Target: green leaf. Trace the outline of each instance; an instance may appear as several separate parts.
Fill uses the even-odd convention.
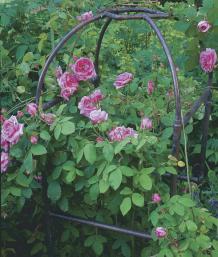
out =
[[[127,138],[117,144],[115,147],[114,153],[116,154],[120,152],[130,141],[130,138]]]
[[[100,193],[104,193],[108,190],[109,186],[109,185],[108,181],[106,181],[103,179],[102,178],[99,182],[99,191]]]
[[[94,145],[89,143],[90,144],[87,144],[84,148],[84,155],[86,160],[91,164],[93,164],[96,160],[96,149]]]
[[[146,174],[144,173],[140,175],[140,179],[139,181],[140,185],[144,188],[143,189],[147,190],[151,190],[152,186],[152,182],[151,178]]]
[[[123,175],[129,177],[134,176],[134,170],[131,168],[127,166],[120,166],[120,170],[121,170]]]
[[[120,194],[123,195],[128,195],[132,194],[132,190],[128,187],[126,187],[120,191]]]
[[[192,220],[188,220],[187,222],[186,220],[186,225],[188,230],[192,232],[196,231],[197,230],[197,226]]]
[[[110,144],[106,144],[103,148],[103,154],[105,158],[108,162],[111,162],[113,159],[114,153],[113,146]]]
[[[143,207],[144,205],[144,196],[138,193],[133,193],[132,196],[132,201],[135,205],[139,207]]]
[[[24,173],[19,173],[17,177],[16,178],[16,182],[17,184],[22,186],[25,187],[29,187],[30,184],[32,180],[32,177],[28,177],[23,174]]]
[[[62,125],[62,128],[61,133],[64,135],[69,135],[75,132],[75,124],[73,122],[67,121],[68,122],[64,122]]]
[[[159,214],[155,211],[153,211],[150,216],[150,219],[154,227],[155,226],[156,226],[158,222],[159,216]]]
[[[11,194],[14,196],[19,196],[17,197],[21,196],[21,189],[17,187],[10,187],[9,189]]]
[[[115,190],[117,190],[119,187],[122,181],[122,173],[120,169],[118,167],[117,169],[110,173],[109,178],[109,183],[111,187]]]
[[[69,203],[67,198],[63,198],[59,201],[58,202],[58,206],[59,206],[61,210],[65,212],[68,211],[69,207]]]
[[[66,184],[67,183],[68,184],[72,183],[72,180],[73,182],[76,177],[76,171],[74,167],[74,170],[68,171],[65,176],[64,179]]]
[[[184,216],[185,212],[185,210],[183,206],[183,205],[176,203],[172,206],[173,211],[179,215],[182,216]]]
[[[124,198],[120,206],[120,209],[123,216],[125,216],[130,210],[132,205],[131,200],[131,198],[129,197],[125,197],[127,198]]]
[[[24,160],[23,164],[26,170],[28,170],[30,173],[33,169],[33,161],[32,154],[30,151],[27,156]]]
[[[58,201],[56,200],[60,199],[61,195],[61,188],[60,184],[56,181],[52,181],[50,184],[49,182],[47,194],[49,198],[53,201]]]
[[[68,160],[68,161],[65,162],[62,167],[64,170],[69,171],[75,170],[75,165],[73,161]]]
[[[40,138],[41,138],[46,141],[49,141],[51,138],[50,134],[45,130],[42,130],[40,133]]]
[[[195,202],[191,199],[187,197],[182,197],[184,198],[180,198],[179,201],[181,204],[187,207],[194,207],[195,206]]]
[[[60,136],[62,130],[62,126],[59,124],[58,123],[54,130],[54,136],[57,141]]]
[[[33,155],[43,155],[47,153],[47,151],[45,147],[43,145],[39,144],[36,144],[31,146],[31,151]]]

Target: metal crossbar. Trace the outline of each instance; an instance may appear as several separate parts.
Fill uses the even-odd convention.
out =
[[[59,51],[67,42],[67,41],[79,31],[91,23],[102,19],[106,19],[106,23],[102,26],[97,43],[94,63],[97,76],[92,82],[96,86],[100,83],[99,62],[99,56],[103,38],[109,26],[113,20],[119,21],[126,20],[138,20],[138,19],[146,21],[156,34],[161,44],[166,55],[171,72],[173,83],[175,102],[175,119],[173,127],[172,151],[172,155],[178,158],[182,124],[181,113],[181,108],[179,88],[175,66],[171,55],[169,49],[161,32],[153,20],[156,19],[164,19],[169,18],[169,15],[160,11],[152,10],[147,8],[135,7],[127,7],[123,8],[111,8],[102,10],[91,19],[80,23],[67,33],[60,41],[50,54],[42,70],[39,80],[36,92],[36,103],[38,105],[46,74],[50,65]],[[44,169],[43,174],[42,189],[43,201],[45,209],[44,217],[46,234],[46,240],[49,257],[55,257],[51,228],[51,217],[71,221],[104,229],[122,233],[132,236],[140,237],[148,240],[152,239],[150,234],[125,228],[98,222],[93,220],[80,218],[75,216],[56,213],[50,211],[49,202],[47,195],[47,171]],[[204,164],[206,153],[206,145],[208,133],[209,119],[211,108],[211,99],[212,95],[211,91],[212,81],[212,73],[209,73],[208,86],[202,95],[193,105],[190,111],[185,114],[184,119],[184,125],[188,124],[190,119],[203,103],[205,106],[205,113],[203,125],[203,130],[201,154],[202,161],[201,166],[201,171],[198,177],[192,177],[190,180],[196,183],[201,183],[202,175],[205,175],[204,168]],[[177,180],[187,180],[187,176],[180,175],[164,174],[163,176],[170,178],[171,184],[171,194],[175,194],[177,191]],[[58,97],[48,102],[43,104],[42,109],[46,110],[62,102],[62,98]]]

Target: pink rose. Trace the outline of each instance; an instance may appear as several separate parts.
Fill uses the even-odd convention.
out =
[[[153,93],[154,89],[154,82],[151,80],[149,80],[147,85],[147,89],[148,95],[151,95]]]
[[[98,89],[94,91],[90,96],[91,100],[93,103],[97,103],[103,99],[104,98],[103,94],[102,94],[100,89]]]
[[[27,109],[27,111],[31,116],[32,117],[36,115],[38,107],[35,103],[31,103],[27,104],[26,111]]]
[[[17,114],[17,118],[20,118],[24,116],[24,113],[22,111],[18,111]]]
[[[110,140],[113,141],[121,141],[125,139],[127,137],[132,137],[137,138],[138,136],[137,132],[131,128],[127,128],[123,126],[119,127],[117,127],[111,130],[108,134]]]
[[[167,234],[166,229],[162,227],[158,227],[155,229],[155,233],[158,238],[162,238],[166,236]]]
[[[86,21],[87,21],[93,18],[93,14],[92,11],[88,11],[90,12],[86,12],[79,16],[77,16],[77,20],[81,22]]]
[[[212,72],[216,63],[217,59],[217,55],[214,49],[207,48],[206,50],[201,52],[200,55],[200,64],[202,69],[206,72]]]
[[[8,167],[9,161],[9,157],[8,153],[4,152],[1,152],[1,173],[7,172],[6,171]]]
[[[200,31],[198,32],[204,32],[204,33],[208,31],[211,27],[211,26],[208,21],[203,20],[205,21],[200,21],[197,26],[198,30]]]
[[[91,59],[84,57],[82,57],[77,60],[76,60],[75,64],[71,64],[70,66],[74,73],[76,77],[79,81],[85,81],[92,78],[96,76],[95,67],[94,69],[94,64]]]
[[[10,144],[9,143],[5,138],[3,135],[2,131],[1,133],[1,149],[2,149],[6,152],[8,152]]]
[[[84,96],[84,98],[83,96],[80,102],[79,101],[78,107],[80,110],[80,114],[85,115],[83,116],[89,117],[90,113],[95,110],[97,110],[97,108],[93,103],[92,99],[88,96]]]
[[[59,65],[55,71],[55,75],[58,80],[61,76],[62,76],[63,72],[61,67]]]
[[[113,85],[117,88],[116,89],[122,88],[131,81],[132,81],[133,77],[133,75],[131,73],[125,72],[117,76],[116,80]]]
[[[49,125],[52,125],[55,120],[56,117],[57,116],[51,113],[42,113],[41,115],[41,119],[46,123]]]
[[[140,128],[143,129],[149,129],[147,130],[152,129],[152,120],[148,119],[150,118],[145,117],[141,120],[141,124]]]
[[[99,110],[95,110],[91,111],[89,117],[93,124],[98,124],[103,122],[107,120],[108,118],[108,113],[104,112],[106,111],[101,111],[101,109],[97,109]]]
[[[97,143],[103,142],[105,140],[101,137],[97,137],[96,140]]]
[[[17,120],[16,116],[12,116],[7,120],[5,120],[2,126],[2,134],[3,138],[7,141],[12,145],[17,143],[19,141],[20,137],[23,133],[23,129],[24,125],[23,124],[19,124]]]
[[[64,72],[57,80],[59,85],[61,88],[61,98],[62,96],[65,100],[69,100],[69,97],[74,94],[77,90],[79,85],[78,82],[78,81],[74,75],[68,72]]]
[[[161,200],[161,198],[159,194],[156,193],[152,195],[152,202],[157,203],[159,203]]]
[[[37,144],[38,140],[38,136],[34,135],[33,134],[30,138],[30,142],[33,144]]]

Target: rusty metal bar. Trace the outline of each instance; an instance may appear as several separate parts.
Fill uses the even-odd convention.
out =
[[[127,235],[143,238],[147,240],[148,240],[152,239],[151,235],[146,233],[134,230],[124,228],[116,226],[103,223],[91,220],[86,219],[71,215],[66,215],[50,212],[50,216],[70,221],[76,222],[82,224],[88,225],[104,229],[117,232],[126,234]]]

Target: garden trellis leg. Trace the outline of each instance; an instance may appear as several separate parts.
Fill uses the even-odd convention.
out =
[[[181,113],[181,108],[179,88],[175,66],[168,47],[160,31],[153,20],[154,19],[163,19],[168,18],[168,15],[162,12],[144,8],[131,7],[129,8],[116,8],[103,10],[89,20],[82,22],[76,26],[68,33],[64,36],[53,50],[49,56],[42,71],[40,76],[36,93],[36,104],[38,105],[46,74],[51,63],[61,48],[66,44],[69,39],[79,31],[91,23],[103,19],[107,19],[101,30],[97,44],[96,50],[95,65],[97,76],[95,80],[91,81],[94,85],[98,85],[100,80],[99,67],[99,57],[102,41],[105,33],[112,20],[122,21],[123,20],[143,20],[147,22],[156,34],[162,46],[167,58],[171,72],[173,82],[175,101],[176,108],[175,113],[175,117],[173,133],[172,155],[178,158],[182,124]],[[42,185],[43,199],[45,210],[45,218],[47,245],[48,253],[49,257],[54,257],[54,250],[52,246],[51,229],[50,219],[53,217],[101,228],[119,232],[138,237],[141,237],[148,240],[151,239],[151,235],[146,233],[118,227],[113,225],[105,224],[87,219],[84,219],[70,215],[64,215],[51,212],[49,205],[49,201],[47,197],[47,181],[46,171],[43,171],[43,181]],[[179,176],[167,174],[165,176],[170,176],[171,182],[171,195],[175,194],[177,190],[177,179],[186,180],[187,176]],[[59,97],[49,102],[43,104],[43,110],[45,110],[56,105],[63,100]],[[192,113],[185,116],[185,122],[187,123],[190,118],[199,107],[197,103],[191,112]],[[209,96],[210,95],[207,91],[205,95]],[[196,178],[190,179],[197,182]],[[122,13],[128,13],[123,15]],[[133,14],[127,14],[129,13],[135,13]]]

